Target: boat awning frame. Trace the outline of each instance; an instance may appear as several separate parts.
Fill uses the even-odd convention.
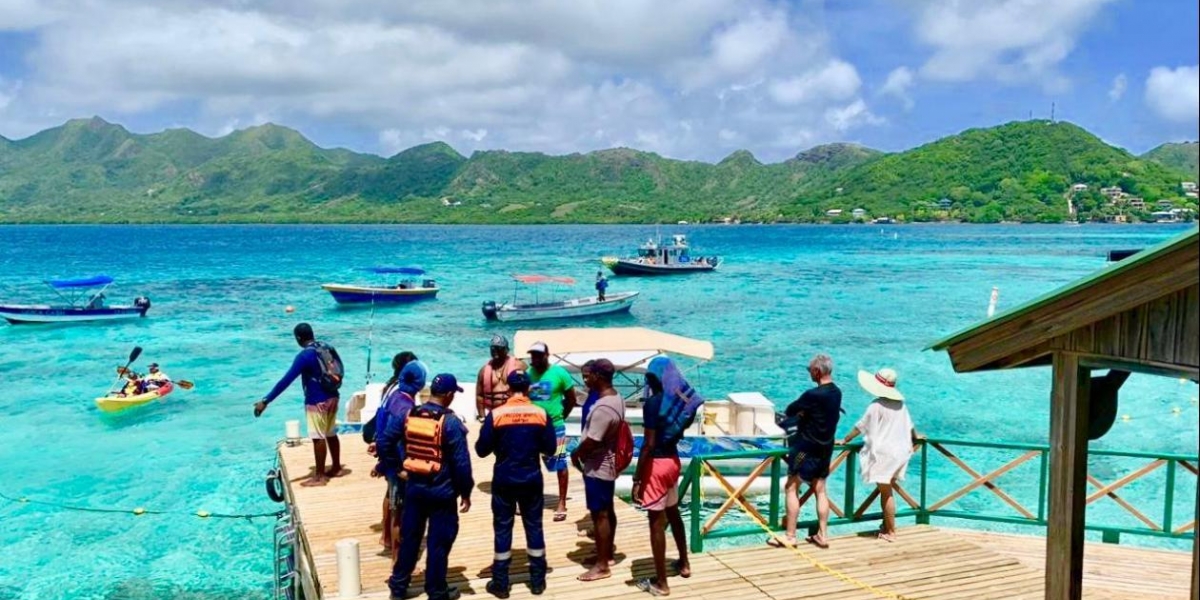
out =
[[[111,284],[115,281],[112,277],[105,275],[97,275],[91,277],[70,279],[46,280],[45,283],[53,288],[58,289],[91,288],[91,287],[106,286]]]

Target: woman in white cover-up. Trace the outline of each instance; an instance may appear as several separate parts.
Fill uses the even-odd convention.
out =
[[[896,532],[895,525],[896,504],[893,489],[896,482],[903,481],[914,443],[919,438],[904,402],[904,396],[895,388],[897,376],[894,370],[885,367],[874,374],[859,370],[858,380],[861,387],[876,398],[867,408],[864,414],[841,443],[847,444],[860,433],[865,436],[865,443],[859,454],[860,471],[864,482],[877,485],[883,512],[883,523],[880,529],[879,539],[894,542]]]

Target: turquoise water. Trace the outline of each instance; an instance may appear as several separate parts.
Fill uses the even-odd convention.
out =
[[[258,421],[250,408],[285,370],[296,348],[289,331],[300,319],[313,323],[319,337],[336,345],[347,363],[349,388],[365,380],[369,334],[372,330],[375,368],[400,349],[413,349],[433,369],[470,377],[484,357],[490,333],[515,330],[486,324],[478,310],[482,299],[511,297],[510,273],[574,275],[584,296],[601,255],[627,252],[654,232],[654,227],[227,226],[223,227],[0,227],[0,298],[9,301],[45,300],[42,278],[106,273],[118,278],[110,302],[147,294],[155,303],[147,319],[123,324],[0,327],[0,363],[7,392],[0,401],[7,434],[0,461],[7,467],[0,493],[85,506],[246,513],[276,510],[261,490],[284,420],[300,418],[300,393],[293,388]],[[855,370],[894,366],[918,427],[932,436],[1019,442],[1044,442],[1048,426],[1048,370],[955,376],[944,354],[921,351],[929,342],[983,318],[992,286],[999,286],[1002,310],[1103,267],[1107,249],[1146,246],[1186,229],[1172,226],[949,226],[867,227],[740,226],[669,228],[689,233],[698,252],[722,255],[727,260],[719,273],[672,279],[614,279],[609,292],[637,288],[643,295],[631,314],[592,321],[597,325],[647,326],[714,341],[717,357],[701,369],[694,383],[710,397],[736,391],[761,391],[782,406],[806,386],[804,364],[817,350],[832,353],[849,412],[840,429],[847,430],[870,399],[853,383]],[[272,520],[201,520],[193,517],[86,513],[0,500],[0,598],[265,598],[269,593]],[[1131,416],[1094,447],[1196,453],[1197,428],[1196,386],[1135,374],[1122,392],[1121,412]],[[318,283],[357,280],[353,266],[412,263],[428,269],[445,288],[437,301],[377,311],[371,328],[369,311],[337,309]],[[91,400],[113,382],[113,372],[136,344],[146,349],[139,366],[157,360],[172,377],[194,380],[198,388],[121,417],[101,416]]]

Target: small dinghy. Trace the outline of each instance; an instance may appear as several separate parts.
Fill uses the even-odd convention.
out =
[[[607,294],[603,301],[594,296],[561,300],[542,301],[536,287],[533,293],[535,300],[531,303],[522,303],[518,301],[521,286],[535,286],[547,284],[557,284],[563,286],[575,285],[575,279],[568,277],[537,275],[517,275],[512,278],[518,283],[512,302],[506,303],[498,303],[494,301],[485,301],[482,306],[482,311],[487,320],[500,321],[523,321],[553,319],[584,318],[629,311],[640,292],[630,291]]]
[[[329,293],[338,304],[383,304],[406,303],[435,298],[440,289],[434,279],[421,278],[426,272],[422,269],[414,267],[370,267],[362,270],[382,276],[399,276],[388,285],[365,285],[330,283],[320,286]]]

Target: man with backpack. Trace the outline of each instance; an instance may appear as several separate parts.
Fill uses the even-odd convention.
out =
[[[639,580],[636,587],[655,596],[664,596],[670,593],[667,576],[665,528],[669,525],[680,557],[671,564],[681,577],[687,578],[691,575],[684,524],[678,506],[679,500],[677,490],[681,467],[677,446],[692,423],[704,400],[686,381],[673,361],[665,357],[657,357],[647,366],[646,385],[651,394],[643,408],[644,437],[633,481],[632,499],[648,511],[651,542],[656,578]]]
[[[538,455],[551,455],[556,452],[557,440],[552,421],[543,409],[533,404],[528,396],[531,381],[524,371],[514,371],[507,376],[506,386],[511,393],[505,404],[494,408],[485,417],[475,448],[481,459],[495,453],[491,503],[495,539],[492,577],[485,590],[499,598],[508,598],[511,588],[509,574],[512,561],[512,537],[516,514],[519,507],[526,539],[526,551],[529,558],[530,589],[533,596],[545,592],[547,565],[543,528],[544,486]]]
[[[295,357],[290,368],[269,393],[254,405],[254,416],[259,417],[267,407],[299,377],[302,384],[309,435],[313,442],[315,465],[314,475],[300,484],[304,486],[323,486],[332,478],[343,474],[343,466],[340,462],[340,442],[337,436],[336,423],[340,387],[344,376],[344,366],[337,352],[332,346],[316,340],[311,325],[307,323],[299,323],[293,331],[296,342],[302,349]],[[326,471],[326,451],[332,455],[332,466]]]
[[[448,558],[459,531],[459,512],[466,513],[471,507],[470,495],[474,487],[466,426],[449,407],[457,392],[463,391],[453,374],[443,373],[434,377],[430,385],[430,400],[404,414],[388,420],[387,428],[375,438],[379,463],[372,472],[373,477],[385,472],[397,472],[406,480],[399,555],[388,582],[391,600],[405,600],[423,540],[428,530],[424,591],[430,600],[456,600],[461,592],[447,584]]]
[[[598,396],[590,409],[581,431],[580,444],[571,454],[572,463],[583,470],[586,502],[594,527],[596,555],[595,564],[586,572],[577,578],[582,582],[594,581],[611,577],[611,567],[617,519],[614,506],[615,482],[631,459],[632,441],[625,418],[624,400],[612,385],[615,369],[610,360],[598,358],[583,373],[585,385]]]

